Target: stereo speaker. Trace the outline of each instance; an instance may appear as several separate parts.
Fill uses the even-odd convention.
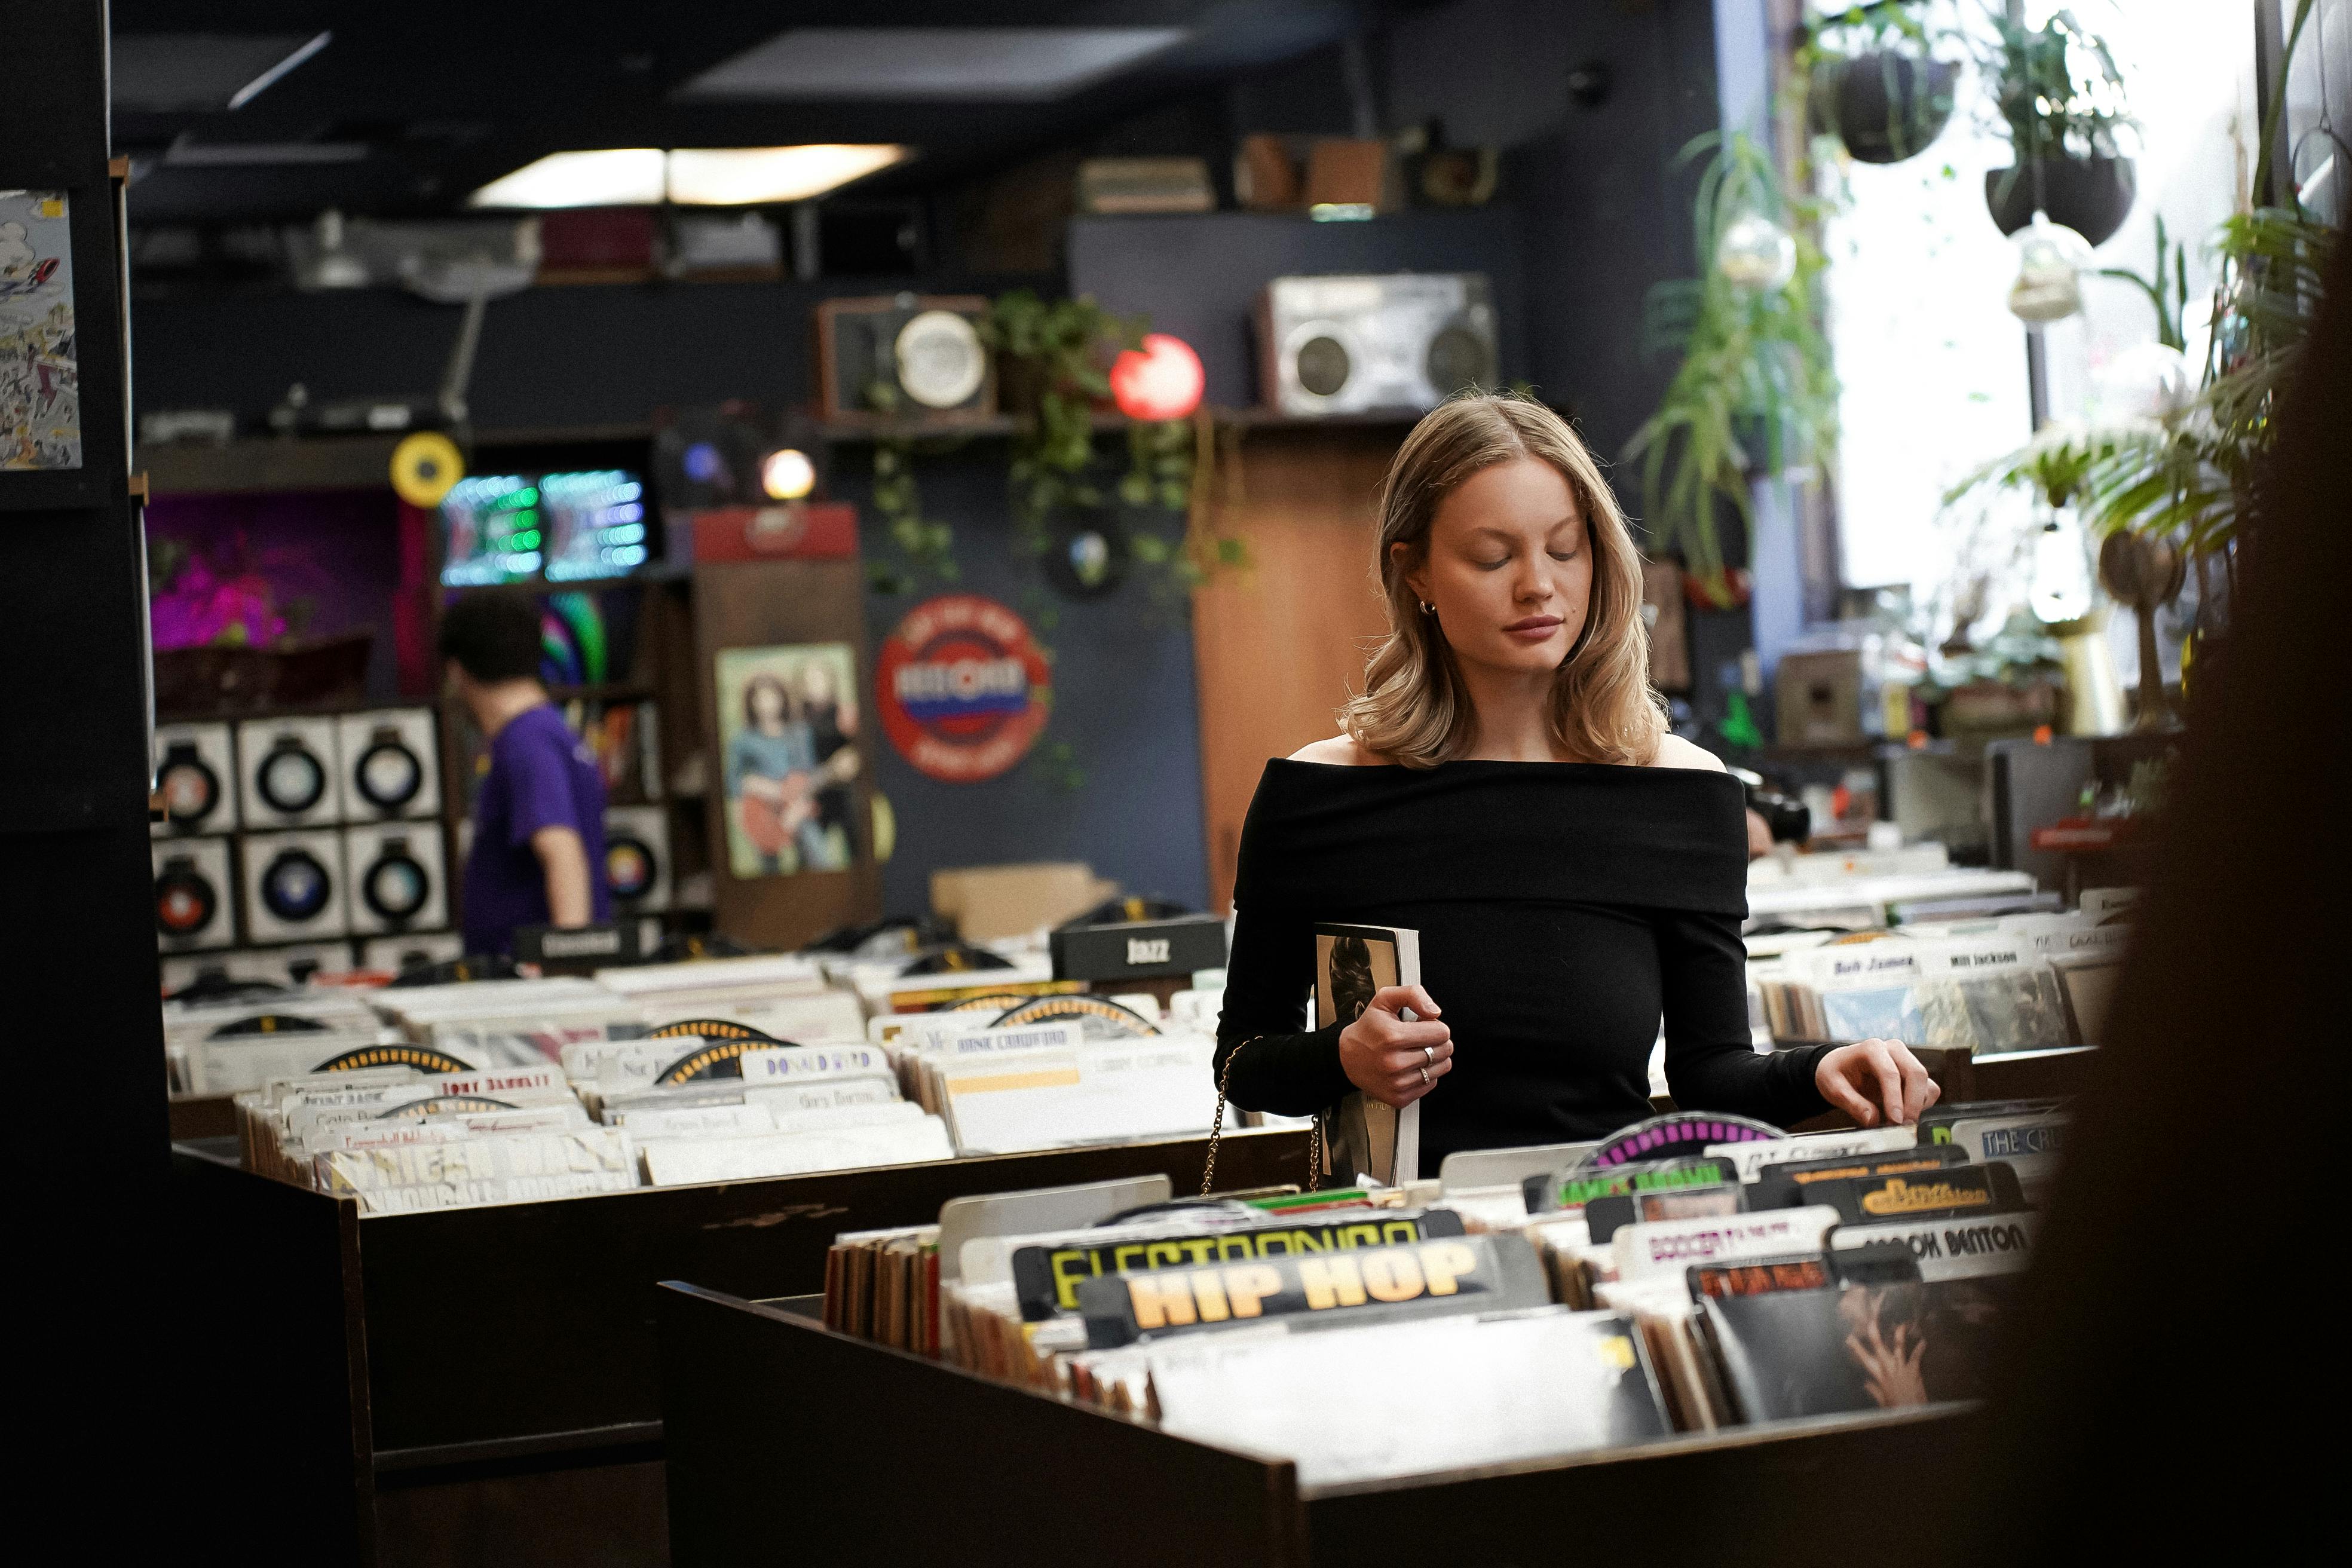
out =
[[[1306,417],[1363,413],[1423,413],[1465,387],[1492,387],[1497,374],[1497,331],[1488,280],[1481,274],[1402,274],[1276,278],[1261,291],[1257,313],[1262,388],[1267,403],[1281,413]]]

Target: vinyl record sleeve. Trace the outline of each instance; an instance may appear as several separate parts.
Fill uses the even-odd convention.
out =
[[[1946,1281],[1707,1297],[1700,1309],[1722,1359],[1728,1387],[1744,1420],[1754,1421],[1907,1406],[1983,1396],[1995,1332],[2015,1300],[2015,1275]]]
[[[1548,1307],[1524,1312],[1267,1336],[1207,1336],[1153,1346],[1145,1353],[1162,1429],[1195,1440],[1293,1459],[1301,1485],[1320,1487],[1534,1459],[1655,1440],[1670,1432],[1646,1349],[1630,1320],[1614,1312],[1577,1312]]]
[[[1381,989],[1420,984],[1417,931],[1382,926],[1318,923],[1313,929],[1316,958],[1315,1026],[1318,1029],[1355,1022]],[[1392,1187],[1418,1179],[1421,1104],[1418,1099],[1400,1110],[1359,1092],[1346,1096],[1325,1114],[1325,1173],[1348,1183],[1360,1174]]]

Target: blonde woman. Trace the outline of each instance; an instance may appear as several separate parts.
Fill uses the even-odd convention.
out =
[[[1428,415],[1403,442],[1383,488],[1378,563],[1391,628],[1333,737],[1267,765],[1242,834],[1234,940],[1215,1067],[1236,1106],[1297,1115],[1325,1109],[1354,1089],[1400,1108],[1422,1098],[1422,1170],[1457,1150],[1598,1139],[1650,1113],[1647,1064],[1663,1016],[1668,1084],[1678,1105],[1790,1123],[1837,1105],[1864,1125],[1915,1121],[1938,1092],[1911,1052],[1887,1040],[1759,1056],[1750,1047],[1739,927],[1747,910],[1743,791],[1713,755],[1667,732],[1648,676],[1638,553],[1610,489],[1577,435],[1540,405],[1508,397],[1465,395]],[[1382,989],[1353,1023],[1303,1034],[1302,999],[1313,984],[1312,924],[1321,921],[1396,925],[1419,931],[1423,984]]]

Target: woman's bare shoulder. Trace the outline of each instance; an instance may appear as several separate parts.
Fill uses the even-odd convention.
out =
[[[1670,733],[1660,736],[1657,748],[1648,766],[1720,772],[1726,771],[1724,762],[1713,753],[1681,737]]]
[[[1328,739],[1313,742],[1294,752],[1288,760],[1298,762],[1347,766],[1381,765],[1386,760],[1365,750],[1350,736],[1342,734]]]

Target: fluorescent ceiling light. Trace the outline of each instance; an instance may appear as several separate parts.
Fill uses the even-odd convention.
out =
[[[476,191],[467,203],[474,207],[539,208],[657,205],[733,205],[789,203],[810,199],[912,156],[912,149],[895,144],[825,144],[755,148],[697,149],[622,149],[551,153]]]
[[[767,148],[677,149],[669,154],[667,187],[670,201],[685,205],[736,205],[806,200],[907,159],[911,150],[896,144],[839,144],[824,143]]]
[[[467,205],[476,207],[555,208],[659,204],[664,198],[666,155],[660,149],[635,148],[555,153],[541,158],[475,191]]]
[[[184,132],[167,147],[163,161],[168,165],[226,167],[345,163],[362,161],[370,153],[367,143],[348,142],[198,142],[192,134]]]
[[[116,108],[142,111],[237,110],[326,47],[332,34],[323,31],[313,35],[131,34],[112,40],[110,62],[110,95]]]
[[[1062,97],[1135,66],[1190,38],[1190,28],[1133,27],[810,27],[787,30],[687,82],[675,96],[688,100],[1046,100]]]

